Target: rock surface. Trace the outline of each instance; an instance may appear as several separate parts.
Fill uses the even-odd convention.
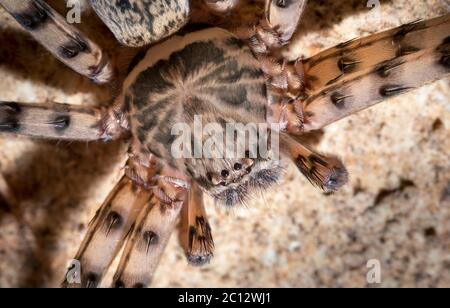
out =
[[[327,197],[313,187],[291,165],[282,183],[262,198],[253,200],[246,208],[227,212],[216,208],[209,199],[208,205],[216,246],[216,255],[211,264],[201,269],[188,267],[176,236],[172,237],[154,280],[155,287],[370,287],[366,279],[368,260],[379,260],[382,271],[381,287],[450,287],[450,80],[443,80],[391,100],[327,127],[318,147],[323,151],[337,154],[342,157],[350,172],[350,182],[341,192]],[[61,281],[68,261],[75,254],[90,220],[116,181],[125,158],[126,144],[75,144],[35,140],[22,137],[0,136],[0,171],[16,200],[8,206],[0,200],[0,287],[28,286],[57,287]],[[4,101],[44,102],[53,101],[74,104],[107,104],[113,91],[109,86],[98,87],[78,76],[56,60],[19,28],[11,18],[0,8],[0,99]],[[366,8],[365,1],[326,1],[311,1],[294,44],[285,51],[287,57],[307,56],[346,40],[396,26],[406,22],[438,16],[450,11],[450,1],[395,0],[382,2],[380,15]],[[102,47],[113,50],[112,37],[91,13],[84,12],[82,29],[96,29],[92,36],[101,38]],[[48,1],[63,10],[60,1]]]

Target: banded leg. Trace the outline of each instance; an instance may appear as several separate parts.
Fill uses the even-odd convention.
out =
[[[342,162],[336,156],[328,156],[316,153],[296,141],[291,137],[283,133],[282,134],[280,140],[280,146],[285,155],[291,158],[301,172],[312,184],[317,186],[324,190],[325,193],[333,193],[348,182],[348,173]]]
[[[0,4],[18,21],[20,25],[45,47],[56,57],[68,66],[80,74],[89,78],[98,83],[105,83],[111,81],[114,76],[114,69],[107,55],[103,53],[99,46],[89,39],[81,32],[71,25],[67,23],[65,19],[43,1],[41,0],[0,0]]]
[[[81,32],[73,26],[67,23],[65,19],[43,1],[41,0],[0,0],[0,4],[16,19],[23,28],[27,31],[56,57],[65,64],[81,75],[85,76],[98,83],[103,83],[110,82],[114,76],[114,69],[107,55],[103,53],[99,46],[89,39]]]
[[[308,131],[320,128],[358,111],[362,110],[391,97],[417,88],[423,85],[450,75],[450,14],[442,17],[422,22],[407,24],[396,29],[358,41],[349,43],[347,47],[342,48],[340,57],[335,50],[329,55],[322,55],[328,59],[319,62],[318,55],[306,63],[306,75],[313,80],[316,73],[330,66],[330,62],[334,62],[341,73],[335,71],[326,77],[333,78],[323,85],[323,79],[311,83],[314,93],[304,103],[304,116],[303,130]]]
[[[320,53],[302,62],[293,63],[291,71],[303,72],[306,82],[306,88],[304,92],[295,103],[297,119],[291,122],[291,127],[298,126],[290,132],[306,132],[318,129],[358,111],[362,110],[391,97],[414,89],[423,85],[450,75],[450,14],[440,17],[420,22],[415,22],[364,38],[347,42]],[[291,111],[289,118],[294,119]]]
[[[118,268],[114,276],[113,287],[120,288],[140,288],[147,287],[151,282],[162,255],[172,233],[175,228],[180,211],[186,201],[186,194],[184,188],[178,189],[171,184],[159,179],[157,184],[150,198],[139,214],[128,239]],[[165,170],[160,174],[165,177]]]
[[[194,266],[201,266],[209,263],[214,253],[214,244],[210,226],[207,217],[203,202],[203,193],[197,185],[198,184],[193,183],[189,193],[189,200],[183,208],[181,217],[180,240],[189,263]]]
[[[119,182],[98,211],[89,226],[89,229],[77,254],[75,260],[79,260],[81,267],[81,285],[71,285],[67,280],[63,282],[63,287],[72,287],[95,288],[100,284],[104,274],[124,243],[127,235],[141,210],[147,202],[151,193],[135,185],[128,177],[124,176]]]
[[[43,138],[80,141],[110,140],[119,138],[125,130],[117,121],[114,111],[102,111],[94,108],[63,104],[30,104],[10,102],[0,102],[0,133],[11,133]]]

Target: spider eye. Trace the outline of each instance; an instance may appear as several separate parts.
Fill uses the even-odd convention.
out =
[[[221,173],[222,177],[226,177],[225,178],[229,176],[229,171],[227,170],[222,170]]]
[[[242,168],[242,164],[238,163],[235,163],[234,165],[234,169],[237,170],[241,170]]]

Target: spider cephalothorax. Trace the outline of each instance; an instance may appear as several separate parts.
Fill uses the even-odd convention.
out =
[[[175,139],[172,129],[175,125],[184,124],[193,132],[195,131],[195,118],[201,118],[203,124],[217,123],[225,132],[227,123],[238,123],[245,126],[251,123],[266,123],[267,92],[264,74],[249,48],[230,33],[220,29],[210,29],[192,33],[182,37],[175,37],[151,49],[125,82],[125,96],[130,110],[132,131],[142,146],[156,157],[166,160],[168,164],[196,180],[203,188],[218,200],[223,201],[228,205],[233,205],[243,200],[250,192],[250,183],[268,183],[259,176],[267,173],[278,174],[275,163],[265,163],[261,160],[243,156],[233,159],[200,157],[194,158],[193,148],[189,152],[192,157],[175,158],[172,152]],[[203,147],[207,136],[203,136],[197,145]]]
[[[153,46],[133,63],[112,107],[105,109],[87,108],[58,104],[26,104],[6,102],[0,104],[0,131],[63,140],[102,141],[129,137],[130,143],[129,159],[122,178],[96,215],[76,257],[81,264],[81,286],[97,286],[120,249],[125,246],[113,283],[117,287],[141,287],[149,284],[164,249],[181,213],[181,241],[189,261],[196,266],[210,261],[214,247],[211,231],[203,204],[202,190],[220,203],[230,207],[243,202],[255,191],[265,190],[280,179],[284,166],[280,158],[291,159],[309,181],[329,193],[334,192],[347,182],[348,173],[342,162],[334,156],[317,153],[292,136],[317,129],[389,97],[402,93],[428,82],[447,76],[449,72],[450,16],[410,24],[375,35],[341,44],[310,58],[291,62],[274,56],[274,50],[286,43],[297,26],[305,1],[267,1],[264,13],[258,15],[252,23],[237,27],[237,22],[220,24],[225,28],[212,28],[175,35]],[[16,19],[55,54],[79,72],[97,81],[108,81],[114,69],[97,46],[67,24],[42,1],[20,1],[0,0]],[[97,12],[123,44],[140,45],[163,39],[187,22],[190,2],[184,1],[90,1]],[[258,138],[265,134],[276,139],[265,139],[265,151],[255,150],[233,134],[220,142],[223,149],[242,148],[239,156],[215,156],[217,148],[210,146],[212,130],[208,130],[193,138],[199,126],[213,125],[214,129],[227,131],[230,124],[241,125],[237,132],[249,127],[248,133],[256,132],[256,125],[266,125],[254,135]],[[220,10],[232,8],[239,1],[205,1],[204,5]],[[61,46],[50,40],[54,35]],[[196,150],[200,147],[203,151],[197,157]]]

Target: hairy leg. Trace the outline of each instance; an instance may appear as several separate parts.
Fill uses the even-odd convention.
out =
[[[56,57],[68,66],[80,74],[87,77],[96,82],[101,83],[105,83],[111,81],[114,76],[114,69],[107,55],[103,53],[100,47],[73,26],[67,23],[65,19],[43,1],[41,0],[0,0],[0,4],[18,21],[23,28],[27,31]]]
[[[75,258],[81,264],[81,284],[69,284],[67,280],[63,283],[63,287],[96,287],[101,284],[104,275],[119,252],[125,244],[125,250],[121,257],[121,261],[115,275],[113,286],[118,287],[144,287],[149,284],[169,238],[175,226],[179,212],[185,200],[187,189],[182,179],[177,180],[172,171],[162,167],[152,155],[142,151],[135,142],[129,153],[130,158],[125,169],[125,174],[103,204],[90,224],[86,235]]]
[[[140,211],[146,204],[151,193],[135,185],[128,177],[124,176],[119,182],[98,211],[89,226],[89,229],[74,259],[79,261],[81,266],[81,284],[70,284],[66,279],[63,283],[63,287],[72,287],[95,288],[100,284],[104,274],[116,256],[125,241],[127,234],[128,234]]]
[[[117,139],[125,132],[126,128],[122,127],[117,113],[112,110],[101,110],[91,107],[86,107],[64,104],[51,103],[45,104],[37,104],[9,102],[0,102],[0,133],[11,133],[43,138],[57,139],[62,140],[87,141],[106,140]]]
[[[163,179],[171,176],[171,172],[163,168],[149,198],[139,214],[134,224],[124,250],[120,263],[114,276],[113,287],[120,288],[140,288],[147,287],[151,282],[165,248],[176,225],[181,208],[187,202],[186,189],[182,187],[177,187]]]
[[[301,88],[297,91],[272,85],[275,89],[273,99],[273,113],[284,116],[277,119],[287,119],[285,125],[290,133],[301,133],[319,129],[346,116],[369,107],[390,97],[410,91],[423,85],[450,75],[450,14],[440,17],[424,21],[406,24],[397,28],[363,38],[350,41],[324,51],[306,60],[288,64],[290,71],[302,76],[305,82]],[[294,107],[285,107],[286,103],[292,103]]]
[[[309,149],[293,139],[292,137],[282,132],[280,140],[280,145],[283,153],[293,161],[301,172],[312,184],[317,186],[324,190],[327,193],[333,193],[348,182],[348,173],[342,162],[336,157],[317,153]]]
[[[180,240],[187,257],[188,262],[192,265],[197,266],[201,266],[210,262],[214,252],[214,244],[209,223],[208,222],[206,211],[203,202],[203,193],[195,183],[192,183],[191,189],[190,189],[188,202],[186,204],[182,209],[180,235]]]
[[[450,75],[450,14],[443,17],[421,22],[416,22],[370,37],[349,43],[349,45],[320,54],[307,61],[304,66],[311,94],[304,102],[304,112],[305,116],[303,126],[306,131],[317,129],[391,97],[417,88],[423,85]],[[323,71],[322,78],[315,78]]]

